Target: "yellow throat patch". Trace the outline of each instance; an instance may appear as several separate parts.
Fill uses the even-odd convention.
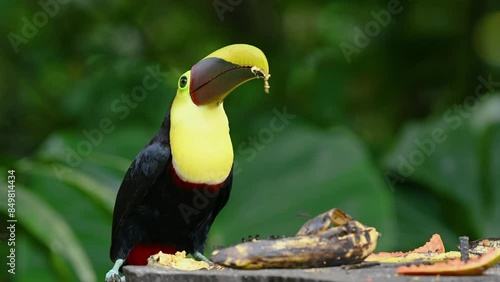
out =
[[[180,178],[185,181],[192,183],[214,184],[218,184],[224,181],[228,176],[231,170],[234,156],[229,131],[228,120],[223,107],[223,103],[198,106],[193,103],[190,96],[178,92],[172,104],[170,115],[170,141],[173,167]]]

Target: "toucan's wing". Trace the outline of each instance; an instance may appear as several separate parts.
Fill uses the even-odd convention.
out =
[[[140,152],[130,166],[119,189],[115,203],[112,228],[112,245],[114,242],[116,233],[126,217],[132,212],[136,210],[147,193],[149,188],[153,185],[161,173],[165,171],[166,167],[169,162],[171,157],[170,146],[166,143],[162,143],[158,141],[153,141]]]
[[[207,220],[203,223],[202,227],[197,228],[195,234],[198,236],[193,236],[193,243],[194,251],[203,253],[206,240],[210,227],[219,213],[226,204],[229,198],[232,186],[233,172],[232,169],[229,175],[224,182],[223,186],[219,188],[217,197],[215,200],[213,207],[208,216]]]
[[[233,174],[233,168],[225,181],[224,185],[220,188],[218,197],[215,204],[212,214],[212,223],[218,214],[226,204],[229,198],[232,186]]]

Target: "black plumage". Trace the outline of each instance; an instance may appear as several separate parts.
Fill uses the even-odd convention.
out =
[[[172,159],[169,136],[170,128],[170,109],[166,115],[159,131],[144,149],[137,156],[130,166],[118,191],[113,214],[112,235],[110,254],[112,261],[119,259],[126,259],[133,248],[138,244],[174,245],[177,251],[185,250],[189,253],[198,252],[203,253],[206,239],[210,228],[215,218],[228,201],[232,184],[232,169],[227,179],[216,187],[200,184],[179,183],[172,167]],[[214,192],[207,192],[214,188],[218,189]]]

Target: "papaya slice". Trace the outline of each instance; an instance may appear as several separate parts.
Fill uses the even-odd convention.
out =
[[[396,269],[397,274],[408,275],[437,275],[460,276],[480,275],[489,268],[500,262],[500,249],[494,249],[479,257],[471,259],[465,262],[458,258],[444,262],[440,262],[429,265],[419,264],[421,265],[401,266]]]
[[[366,258],[365,261],[372,262],[381,262],[398,263],[418,261],[440,261],[453,258],[457,255],[454,251],[446,255],[437,255],[445,253],[445,248],[442,240],[439,234],[433,234],[429,241],[422,246],[411,251],[405,252],[385,252],[373,253]]]
[[[421,247],[417,248],[410,252],[417,253],[433,252],[436,253],[444,253],[445,249],[444,244],[439,234],[433,234],[428,242]]]

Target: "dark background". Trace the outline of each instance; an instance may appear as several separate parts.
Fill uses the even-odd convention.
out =
[[[224,103],[229,118],[237,168],[232,197],[210,231],[206,255],[217,245],[230,245],[249,235],[293,235],[307,218],[336,206],[383,233],[377,250],[409,250],[423,244],[434,233],[441,234],[448,250],[455,250],[459,235],[468,235],[472,239],[500,235],[500,28],[500,2],[492,0],[336,1],[152,1],[45,0],[0,2],[0,105],[0,160],[2,192],[7,190],[7,169],[16,169],[16,276],[3,272],[0,277],[18,281],[101,281],[112,264],[108,256],[112,209],[117,188],[132,159],[154,135],[176,91],[178,77],[200,59],[216,49],[234,43],[249,43],[262,49],[270,62],[271,94],[264,94],[262,81],[253,81],[237,89]],[[120,100],[121,95],[130,95],[148,73],[148,65],[167,74],[156,88],[128,104]],[[285,110],[295,117],[286,120],[278,130],[270,124]],[[8,235],[2,226],[2,265],[6,265]],[[8,217],[6,197],[1,197],[1,227]]]

